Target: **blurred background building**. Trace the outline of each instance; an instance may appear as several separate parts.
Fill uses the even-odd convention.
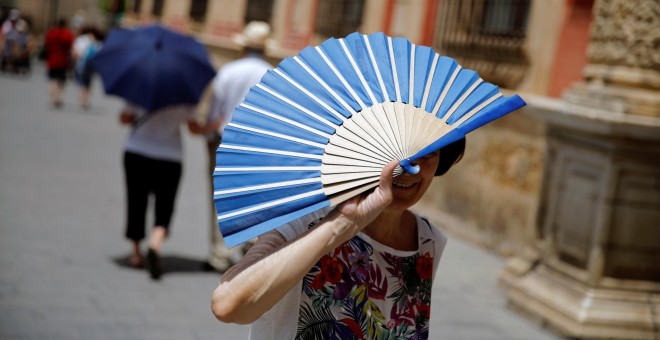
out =
[[[499,280],[513,308],[563,335],[579,338],[659,339],[660,333],[660,0],[152,0],[102,1],[64,0],[36,1],[2,1],[3,6],[14,6],[33,17],[37,31],[61,16],[73,17],[79,15],[108,27],[118,24],[129,26],[157,22],[196,36],[209,47],[217,66],[239,57],[239,47],[230,39],[252,20],[268,21],[273,26],[273,40],[266,51],[274,64],[308,45],[316,45],[328,37],[341,37],[356,30],[366,34],[381,31],[390,36],[404,36],[416,44],[433,46],[440,53],[457,59],[465,67],[475,69],[485,80],[521,94],[529,106],[469,135],[467,153],[458,168],[436,182],[418,208],[446,230],[510,258]]]
[[[67,18],[70,24],[73,28],[77,28],[83,24],[83,21],[103,27],[108,27],[108,20],[109,16],[106,13],[106,6],[103,6],[99,1],[85,0],[0,0],[0,15],[3,22],[9,14],[10,8],[16,8],[20,10],[21,16],[29,21],[33,32],[42,34],[46,31],[48,27],[56,23],[59,18]]]

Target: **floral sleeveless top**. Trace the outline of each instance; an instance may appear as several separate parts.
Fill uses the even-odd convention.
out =
[[[427,339],[429,335],[429,324],[432,286],[436,256],[436,241],[445,242],[433,238],[433,231],[426,233],[424,229],[432,228],[426,220],[418,218],[419,244],[417,251],[398,251],[378,243],[361,233],[321,259],[303,279],[296,339]]]

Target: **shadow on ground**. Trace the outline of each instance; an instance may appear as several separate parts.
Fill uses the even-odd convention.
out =
[[[199,272],[204,273],[211,273],[218,274],[208,265],[206,261],[197,259],[193,259],[177,255],[164,255],[160,257],[163,270],[163,274],[180,273],[195,273]],[[144,268],[135,268],[129,264],[129,255],[125,255],[123,256],[113,257],[112,260],[118,266],[136,270],[144,270]]]

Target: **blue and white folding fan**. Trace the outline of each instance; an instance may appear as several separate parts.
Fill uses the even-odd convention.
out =
[[[319,46],[305,48],[297,56],[283,60],[275,69],[268,71],[236,109],[230,122],[224,131],[222,143],[217,151],[217,165],[214,175],[214,197],[220,229],[228,246],[234,246],[324,207],[338,204],[377,185],[382,168],[393,159],[400,160],[394,176],[404,172],[415,173],[419,170],[413,161],[463,137],[469,132],[525,105],[519,96],[504,97],[495,85],[483,81],[475,71],[464,69],[449,57],[441,56],[428,47],[415,45],[403,38],[392,38],[380,33],[368,35],[354,33],[342,39],[328,39]]]

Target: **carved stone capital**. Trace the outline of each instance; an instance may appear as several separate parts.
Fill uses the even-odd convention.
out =
[[[595,64],[603,64],[615,66],[625,66],[660,71],[660,1],[656,0],[596,0],[594,7],[594,16],[591,31],[591,40],[588,50],[589,62]]]
[[[589,64],[582,70],[586,83],[579,83],[563,93],[563,99],[572,104],[629,114],[660,117],[660,0],[595,0],[590,44],[588,50]]]

